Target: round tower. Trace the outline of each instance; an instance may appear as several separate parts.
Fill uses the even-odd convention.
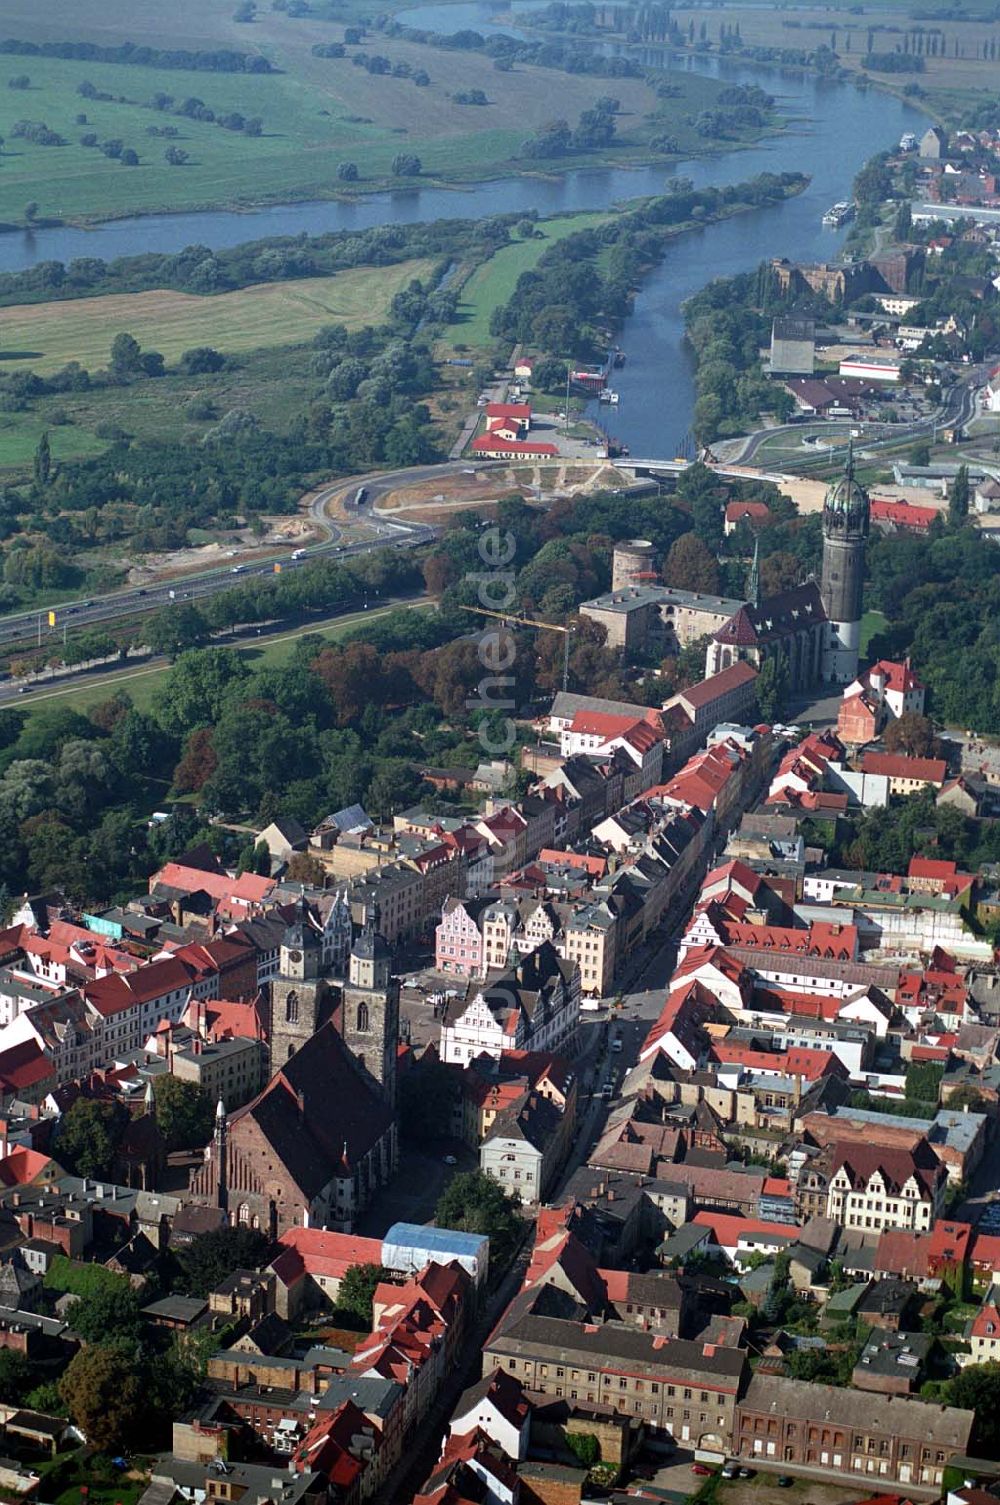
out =
[[[613,549],[612,572],[612,590],[617,591],[630,587],[652,583],[658,580],[656,553],[652,542],[644,539],[634,539],[617,543]]]
[[[866,543],[869,531],[870,513],[868,493],[854,476],[853,453],[850,449],[845,474],[827,490],[822,514],[823,546],[821,590],[823,604],[828,621],[822,658],[822,678],[827,683],[849,684],[857,677],[859,661]]]

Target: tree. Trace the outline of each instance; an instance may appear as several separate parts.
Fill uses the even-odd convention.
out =
[[[209,374],[222,370],[226,364],[226,357],[213,347],[209,346],[200,346],[188,350],[182,353],[179,364],[186,373],[192,375]]]
[[[39,204],[35,201],[29,201],[26,205],[24,211],[24,217],[26,222],[30,224],[36,220],[39,212]]]
[[[140,1305],[137,1295],[125,1277],[119,1276],[113,1284],[107,1284],[78,1299],[72,1307],[69,1319],[72,1328],[84,1342],[92,1344],[123,1343],[133,1342],[138,1338],[141,1326]]]
[[[322,887],[325,883],[326,871],[319,860],[307,852],[292,852],[286,866],[286,877],[290,882],[313,887]]]
[[[51,451],[48,430],[42,433],[35,451],[33,462],[33,473],[36,484],[40,487],[47,486],[51,477],[52,470]]]
[[[132,1441],[146,1409],[146,1396],[142,1375],[137,1371],[133,1349],[94,1343],[83,1348],[74,1357],[59,1382],[60,1395],[68,1407],[70,1416],[92,1446],[105,1451],[127,1447]]]
[[[973,1445],[977,1455],[995,1459],[1000,1457],[1000,1363],[991,1362],[966,1367],[950,1380],[948,1387],[948,1401],[953,1406],[974,1411]]]
[[[405,153],[399,153],[392,159],[391,170],[394,176],[416,176],[420,174],[422,167],[421,159],[416,155]]]
[[[568,1449],[573,1453],[581,1466],[589,1470],[600,1461],[601,1451],[599,1439],[595,1434],[587,1433],[575,1433],[564,1429],[563,1434],[563,1440]]]
[[[926,442],[918,442],[913,445],[908,454],[908,463],[913,466],[924,467],[929,466],[931,462],[931,452],[930,445]]]
[[[378,1284],[388,1279],[389,1271],[372,1262],[349,1266],[340,1282],[336,1303],[339,1312],[347,1313],[356,1318],[366,1332],[371,1330],[373,1321],[373,1296]]]
[[[68,1110],[59,1122],[56,1139],[56,1151],[59,1161],[74,1173],[83,1177],[108,1178],[111,1174],[118,1148],[128,1123],[128,1113],[124,1106],[116,1101],[98,1101],[80,1097]]]
[[[119,380],[126,380],[137,374],[140,370],[141,346],[131,334],[121,333],[114,337],[111,345],[109,369],[114,377]]]
[[[185,651],[196,648],[207,642],[209,635],[208,624],[203,613],[192,602],[168,605],[152,613],[142,629],[142,641],[154,652],[175,659]]]
[[[949,522],[954,526],[961,526],[968,518],[970,499],[970,488],[967,465],[961,464],[949,490],[948,501],[948,510]]]
[[[490,1240],[492,1258],[501,1269],[512,1259],[523,1238],[524,1226],[516,1211],[515,1202],[507,1197],[496,1181],[477,1170],[456,1175],[442,1193],[435,1211],[435,1221],[438,1227],[487,1235]]]
[[[189,153],[185,150],[175,145],[172,145],[165,150],[164,157],[167,163],[172,166],[178,166],[185,165],[189,159]]]
[[[350,182],[354,182],[358,180],[359,174],[357,164],[351,161],[343,161],[338,164],[336,172],[337,178],[341,181]]]
[[[778,551],[764,557],[760,562],[760,589],[762,598],[779,594],[798,585],[802,575],[802,563],[796,555],[785,551]]]
[[[936,757],[939,752],[939,744],[934,734],[933,725],[929,717],[909,710],[890,722],[885,730],[883,739],[886,750],[895,753],[902,753],[916,757]]]
[[[31,1368],[25,1355],[15,1350],[5,1348],[0,1350],[0,1402],[7,1404],[16,1403],[23,1399],[24,1393],[31,1376]]]
[[[197,1296],[205,1296],[236,1269],[253,1269],[259,1264],[268,1247],[267,1239],[259,1231],[241,1226],[228,1226],[196,1236],[186,1249],[179,1252],[178,1257],[183,1269],[185,1281],[184,1289]]]
[[[198,727],[188,737],[183,756],[173,773],[173,786],[178,793],[197,792],[208,782],[218,765],[218,759],[214,750],[211,727]]]
[[[192,1082],[183,1081],[168,1072],[154,1078],[154,1090],[157,1121],[168,1151],[201,1147],[208,1143],[212,1133],[215,1106],[199,1086]]]
[[[671,547],[663,571],[665,583],[677,589],[707,594],[717,594],[720,586],[718,564],[714,554],[693,531],[680,535]]]

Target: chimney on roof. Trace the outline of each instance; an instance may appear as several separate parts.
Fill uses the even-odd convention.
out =
[[[303,1090],[299,1089],[296,1094],[297,1103],[298,1107],[298,1111],[301,1117],[305,1118],[305,1094]]]

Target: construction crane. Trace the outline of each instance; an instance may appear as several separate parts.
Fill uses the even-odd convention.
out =
[[[563,634],[563,654],[562,687],[563,691],[568,690],[570,636],[576,631],[575,627],[539,621],[514,612],[503,612],[468,606],[462,608],[472,613],[496,619],[512,627],[521,626],[556,632]]]

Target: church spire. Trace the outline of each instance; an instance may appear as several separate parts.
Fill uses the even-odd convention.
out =
[[[756,608],[760,605],[759,549],[759,539],[755,537],[754,550],[748,584],[748,602]]]

